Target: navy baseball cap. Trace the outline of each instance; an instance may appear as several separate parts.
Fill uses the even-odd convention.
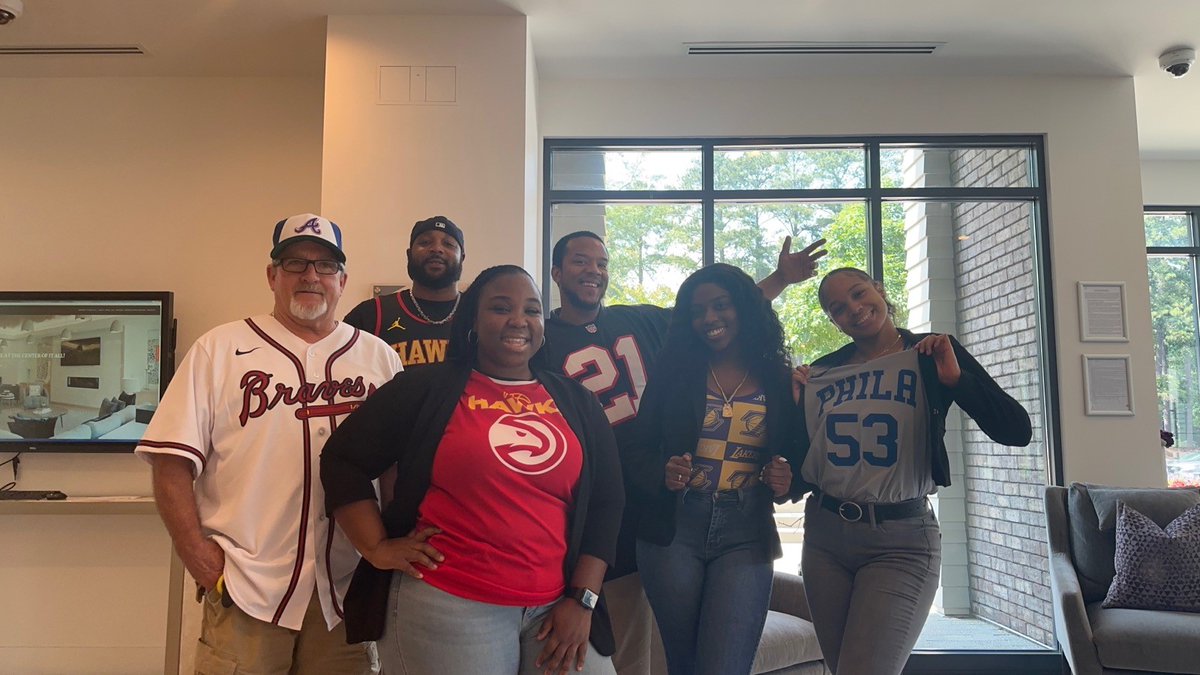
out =
[[[275,226],[272,239],[273,245],[270,253],[271,259],[276,259],[288,245],[303,241],[310,241],[323,245],[331,251],[338,262],[344,263],[346,259],[342,246],[342,234],[340,228],[330,220],[314,214],[307,213],[289,217],[278,222]]]
[[[447,218],[439,215],[415,223],[410,238],[410,247],[419,235],[430,230],[439,230],[447,233],[457,241],[461,250],[465,253],[465,246],[463,233],[460,228]]]

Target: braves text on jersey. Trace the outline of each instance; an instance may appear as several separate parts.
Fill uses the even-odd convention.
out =
[[[893,503],[926,496],[934,491],[929,452],[927,400],[915,349],[908,349],[864,363],[812,369],[804,394],[805,414],[811,445],[802,468],[802,477],[833,497],[864,502]]]
[[[323,515],[324,496],[317,469],[318,457],[331,431],[371,393],[402,369],[396,353],[380,340],[341,322],[328,337],[310,345],[267,314],[219,326],[200,337],[186,355],[135,452],[147,460],[151,454],[170,454],[191,459],[196,472],[195,494],[202,530],[225,550],[225,584],[236,605],[252,617],[298,631],[313,592],[318,592],[327,624],[332,628],[341,620],[341,602],[359,557],[345,535]]]
[[[406,369],[445,361],[447,344],[450,332],[450,323],[432,324],[422,318],[411,305],[411,291],[406,290],[364,301],[353,308],[345,317],[345,322],[382,339],[394,348]],[[433,301],[421,300],[421,306],[428,315],[436,320],[447,315],[456,305],[456,301]]]

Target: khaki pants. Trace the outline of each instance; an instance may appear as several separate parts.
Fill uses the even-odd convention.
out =
[[[339,623],[332,631],[327,628],[317,593],[313,593],[300,630],[296,631],[268,623],[249,616],[235,605],[224,607],[220,601],[220,593],[210,592],[203,598],[204,612],[200,639],[197,649],[195,673],[202,675],[366,675],[377,671],[372,643],[346,645],[344,623]]]
[[[603,591],[615,638],[616,650],[612,657],[613,664],[618,675],[649,675],[652,671],[652,646],[660,642],[652,611],[643,588],[640,574],[636,572],[605,583]],[[657,651],[662,652],[660,644]]]

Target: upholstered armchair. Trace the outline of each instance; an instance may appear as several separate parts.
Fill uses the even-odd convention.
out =
[[[1200,673],[1200,613],[1101,607],[1116,574],[1116,514],[1121,502],[1163,527],[1200,501],[1198,491],[1118,488],[1074,484],[1069,488],[1048,486],[1045,495],[1051,588],[1057,638],[1074,675],[1157,673]]]

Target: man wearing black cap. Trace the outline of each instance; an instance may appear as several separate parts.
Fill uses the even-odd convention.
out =
[[[276,223],[266,276],[274,298],[272,311],[213,328],[198,339],[188,352],[134,452],[151,463],[155,503],[181,559],[200,587],[204,610],[196,658],[196,672],[313,673],[364,675],[373,667],[368,646],[347,644],[341,606],[359,557],[339,527],[320,508],[325,496],[315,468],[326,439],[351,411],[400,370],[399,358],[384,342],[336,320],[337,305],[347,279],[340,227],[315,214],[301,214]]]
[[[410,247],[406,250],[408,272],[413,283],[410,289],[364,301],[352,309],[344,319],[346,323],[380,337],[395,349],[407,369],[444,361],[451,320],[458,306],[459,296],[457,285],[462,273],[462,262],[465,256],[464,238],[461,229],[443,215],[416,222],[410,237]]]

